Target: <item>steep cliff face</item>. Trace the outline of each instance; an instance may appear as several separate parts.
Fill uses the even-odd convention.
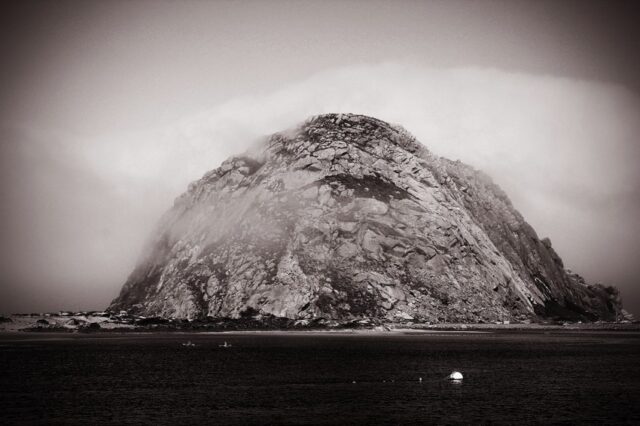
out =
[[[615,319],[622,310],[616,289],[587,285],[581,277],[568,273],[547,239],[541,240],[513,207],[505,193],[485,175],[461,163],[434,156],[403,129],[366,116],[329,114],[312,118],[298,128],[271,136],[262,145],[240,157],[231,158],[190,186],[163,217],[144,254],[110,308],[131,310],[141,314],[184,318],[207,317],[237,317],[249,312],[288,318],[347,320],[371,318],[383,321],[412,320],[418,322],[468,322],[533,319],[547,317],[588,320]]]

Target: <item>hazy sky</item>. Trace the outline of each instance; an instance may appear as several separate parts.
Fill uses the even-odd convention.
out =
[[[490,174],[541,236],[549,236],[566,265],[591,280],[619,286],[628,309],[640,316],[640,142],[640,35],[636,28],[640,15],[633,2],[597,1],[510,1],[383,2],[367,1],[145,2],[127,1],[27,2],[3,3],[1,16],[0,119],[0,312],[104,308],[119,291],[157,220],[187,185],[231,155],[239,153],[259,137],[291,126],[310,115],[327,112],[363,113],[403,125],[436,154],[464,161]]]

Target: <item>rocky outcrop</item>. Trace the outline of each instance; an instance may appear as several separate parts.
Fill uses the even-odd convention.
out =
[[[139,314],[179,318],[214,317],[239,317],[248,313],[304,320],[323,318],[345,322],[365,318],[383,321],[445,322],[483,322],[529,320],[548,317],[587,320],[616,320],[622,309],[615,288],[587,285],[580,277],[566,271],[548,239],[540,239],[511,204],[505,193],[487,176],[466,165],[435,156],[402,128],[366,116],[330,114],[314,117],[297,128],[271,136],[256,149],[227,161],[192,184],[162,219],[140,261],[109,309],[126,309]]]

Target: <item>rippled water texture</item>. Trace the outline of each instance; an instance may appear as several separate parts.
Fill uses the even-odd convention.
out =
[[[74,335],[45,335],[21,333],[0,336],[0,412],[3,424],[236,424],[483,423],[506,424],[525,423],[640,424],[640,333],[563,333],[512,334],[337,335],[332,333],[286,334],[191,334],[82,336]],[[444,378],[455,369],[464,373],[464,381],[456,384]],[[233,346],[226,348],[218,346],[226,341]],[[182,346],[189,340],[198,346]]]

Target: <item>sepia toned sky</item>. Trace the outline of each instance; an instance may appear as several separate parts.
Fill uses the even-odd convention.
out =
[[[0,15],[0,200],[0,313],[103,308],[116,296],[159,217],[188,185],[231,155],[242,152],[259,137],[291,126],[311,115],[328,112],[364,113],[404,126],[436,154],[463,161],[487,172],[506,192],[540,237],[548,236],[568,267],[593,281],[619,286],[627,309],[640,316],[640,61],[639,6],[626,1],[180,1],[4,1]]]

